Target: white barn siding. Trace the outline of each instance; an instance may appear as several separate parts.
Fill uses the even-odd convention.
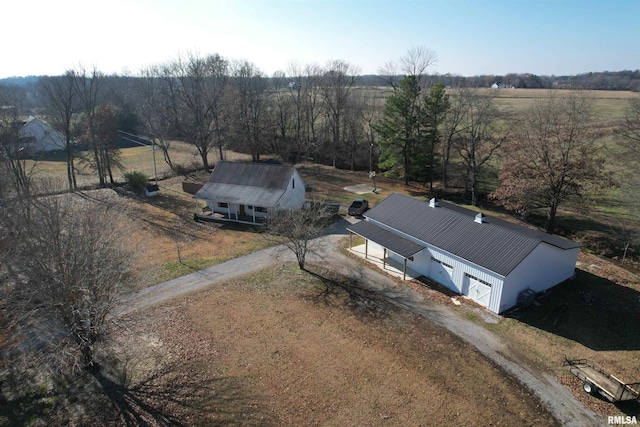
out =
[[[413,256],[414,260],[407,260],[407,267],[445,286],[458,293],[463,294],[464,288],[465,273],[469,274],[474,277],[491,284],[492,289],[491,296],[488,308],[492,311],[499,313],[502,299],[501,294],[503,290],[504,282],[503,277],[470,263],[463,259],[450,254],[435,247],[419,240],[409,235],[398,231],[382,223],[368,219],[371,223],[393,232],[407,239],[420,244],[426,245],[427,248]],[[435,258],[453,267],[452,283],[441,283],[439,279],[432,274],[433,270],[431,257]],[[405,261],[402,257],[388,250],[389,257],[400,262]],[[369,245],[375,245],[382,251],[383,247],[369,240]]]
[[[563,250],[541,242],[506,278],[498,313],[516,305],[518,295],[528,288],[540,292],[558,284],[572,277],[575,272],[575,264],[580,248]]]
[[[286,190],[278,202],[277,208],[292,209],[299,209],[304,205],[305,199],[305,184],[298,172],[294,169],[293,173],[290,179]]]
[[[466,291],[464,288],[465,280],[465,273],[485,282],[491,284],[491,295],[488,308],[496,313],[500,303],[500,296],[503,286],[503,279],[502,277],[470,263],[465,260],[447,253],[429,245],[428,249],[430,266],[437,263],[431,260],[431,256],[453,267],[452,277],[453,287],[451,284],[441,283],[456,292],[464,295]],[[440,283],[437,277],[431,274],[432,269],[425,275]]]
[[[485,265],[495,265],[496,272],[454,254],[458,247],[440,239],[438,244],[443,248],[434,246],[407,233],[412,232],[430,241],[430,236],[449,231],[449,227],[463,227],[464,233],[459,229],[453,230],[451,237],[458,243],[467,241],[473,244],[473,238],[481,239],[488,236],[478,231],[487,229],[468,226],[475,213],[470,211],[464,214],[445,208],[430,208],[423,202],[398,194],[393,194],[373,208],[365,217],[372,224],[426,248],[412,256],[413,260],[407,260],[407,267],[441,284],[458,293],[469,296],[496,313],[500,313],[516,305],[518,294],[529,287],[539,293],[573,276],[580,245],[573,242],[531,231],[521,232],[514,226],[494,219],[486,226],[499,237],[489,252],[507,260],[508,264],[493,263],[487,260],[486,253],[471,254],[468,258]],[[389,257],[404,262],[403,257],[389,252]],[[507,276],[503,276],[513,265],[517,265]],[[401,232],[393,226],[401,228],[406,232]],[[433,261],[432,257],[441,262]]]

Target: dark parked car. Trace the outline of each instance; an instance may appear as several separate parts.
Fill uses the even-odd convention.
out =
[[[365,199],[355,199],[352,203],[348,209],[348,214],[352,216],[362,216],[364,212],[365,212],[369,209],[369,205],[367,200]]]

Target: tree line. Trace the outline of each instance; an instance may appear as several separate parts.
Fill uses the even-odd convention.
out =
[[[203,168],[209,170],[211,161],[224,160],[228,149],[249,154],[255,162],[268,154],[294,164],[306,160],[341,168],[376,171],[410,182],[419,182],[433,190],[436,180],[444,190],[461,187],[472,204],[477,204],[481,185],[490,175],[501,184],[488,196],[525,217],[539,208],[547,209],[546,230],[553,230],[558,204],[614,181],[605,168],[601,142],[602,132],[593,115],[592,102],[584,92],[576,91],[565,97],[552,92],[519,115],[496,104],[496,92],[475,91],[466,79],[451,87],[427,73],[435,61],[435,53],[419,46],[383,66],[378,77],[383,87],[370,88],[358,86],[358,68],[343,60],[332,60],[324,65],[294,65],[269,77],[248,60],[229,60],[219,55],[188,54],[146,68],[136,77],[107,76],[96,69],[70,69],[63,75],[39,79],[37,97],[42,112],[65,137],[68,189],[77,189],[75,174],[77,161],[93,167],[101,186],[114,184],[114,169],[119,168],[118,129],[147,136],[163,153],[165,162],[176,172],[181,168],[171,159],[171,144],[178,139],[193,146]],[[15,133],[15,124],[29,102],[24,89],[7,86],[2,114],[7,129]],[[19,140],[13,137],[4,142],[7,163],[18,181],[28,186],[29,178]]]

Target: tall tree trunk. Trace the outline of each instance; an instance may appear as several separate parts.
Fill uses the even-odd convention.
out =
[[[546,219],[544,228],[546,232],[551,232],[553,229],[554,224],[558,206],[557,202],[554,198],[550,204]]]
[[[209,169],[208,158],[206,149],[200,146],[198,146],[198,151],[201,157],[201,158],[203,165],[204,170],[208,170]]]

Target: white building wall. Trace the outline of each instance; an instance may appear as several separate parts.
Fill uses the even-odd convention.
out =
[[[277,208],[286,209],[299,209],[304,205],[305,199],[305,184],[298,172],[294,169],[293,173],[290,179],[286,190],[280,199],[277,204]]]
[[[432,256],[437,259],[453,267],[452,278],[453,286],[447,286],[457,293],[464,294],[464,288],[465,272],[470,275],[490,284],[492,289],[490,301],[488,308],[496,313],[500,303],[500,297],[503,286],[503,277],[471,263],[461,258],[455,256],[432,246],[428,245],[427,251],[430,265],[435,262],[430,260]],[[437,281],[438,280],[429,273],[425,276]]]
[[[504,288],[499,308],[499,313],[516,305],[518,295],[528,288],[540,292],[550,288],[572,277],[575,273],[575,266],[579,252],[579,248],[563,250],[545,243],[540,243],[521,264],[516,267],[505,279]]]
[[[500,313],[516,305],[518,294],[528,288],[540,292],[558,284],[570,278],[574,275],[579,248],[564,250],[541,242],[506,278],[439,249],[376,221],[369,220],[374,224],[402,236],[407,239],[428,247],[414,256],[414,261],[407,261],[407,267],[437,281],[431,274],[431,256],[453,266],[452,286],[442,283],[457,293],[463,293],[464,279],[465,272],[492,285],[492,293],[488,308],[493,312]],[[394,259],[404,261],[399,255],[393,254]]]
[[[441,283],[452,290],[461,294],[463,293],[464,277],[466,273],[471,275],[490,284],[492,288],[492,292],[488,309],[499,314],[501,305],[504,277],[483,268],[475,265],[465,260],[419,240],[407,234],[400,232],[381,223],[376,221],[367,219],[373,224],[390,231],[416,243],[427,246],[427,248],[413,256],[413,261],[408,260],[407,267],[424,275],[438,282],[437,278],[432,276],[432,263],[431,256],[453,267],[453,277],[452,275],[453,287],[449,284]],[[398,261],[403,262],[403,258],[396,254],[389,252],[390,256]],[[373,244],[370,240],[369,245]]]

